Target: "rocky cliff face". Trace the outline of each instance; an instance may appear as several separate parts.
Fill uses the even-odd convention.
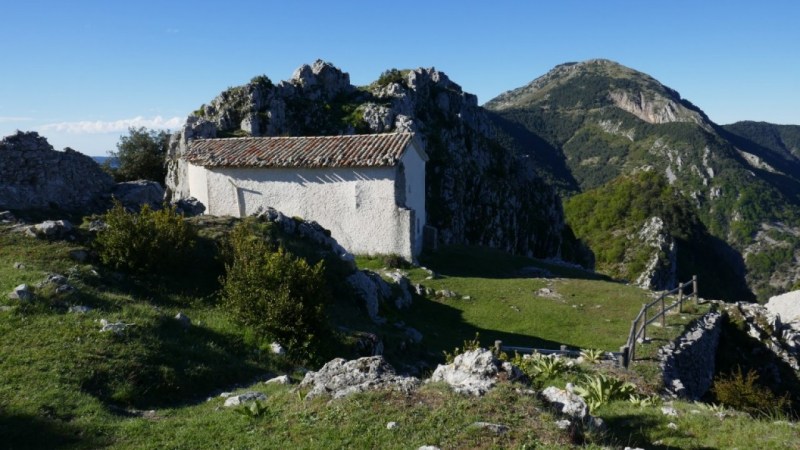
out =
[[[528,163],[496,141],[492,124],[474,95],[465,92],[443,73],[431,68],[408,71],[390,70],[369,86],[358,88],[350,84],[349,75],[328,63],[319,61],[298,68],[290,80],[274,84],[265,76],[256,77],[246,85],[228,89],[188,118],[182,130],[172,138],[169,157],[168,192],[173,199],[188,196],[184,164],[180,159],[189,140],[200,137],[297,135],[319,135],[415,131],[430,157],[426,170],[428,223],[438,229],[440,242],[488,245],[517,253],[545,256],[557,255],[564,218],[559,199],[553,190],[536,176]]]
[[[100,166],[91,158],[69,148],[57,152],[46,140],[35,132],[17,132],[17,134],[3,138],[0,142],[0,209],[41,209],[90,210],[102,203],[100,198],[107,195],[114,183],[112,177],[101,170]]]

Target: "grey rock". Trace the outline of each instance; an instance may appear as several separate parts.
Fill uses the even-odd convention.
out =
[[[386,428],[387,429],[391,430],[397,428],[398,426],[397,422],[392,421],[387,423]]]
[[[9,211],[4,211],[0,212],[0,223],[12,223],[16,221],[16,219],[14,215]]]
[[[458,296],[455,292],[448,290],[444,289],[446,290],[437,290],[435,293],[436,297],[447,298],[454,298]]]
[[[0,312],[7,312],[12,310],[13,308],[13,307],[5,305],[0,305]]]
[[[36,236],[40,238],[57,239],[67,237],[72,232],[73,228],[72,224],[66,220],[49,220],[32,226],[32,230]]]
[[[67,284],[62,284],[64,285],[59,285],[56,289],[56,294],[65,294],[73,292],[77,290],[71,285]]]
[[[122,203],[124,207],[134,210],[139,210],[144,204],[156,209],[160,208],[164,199],[164,189],[158,182],[147,180],[132,181],[117,183],[111,190],[112,196]]]
[[[425,445],[417,448],[417,450],[441,450],[439,447],[431,445]]]
[[[280,344],[276,342],[272,342],[270,345],[270,352],[277,355],[283,355],[285,354],[285,350]]]
[[[265,380],[265,384],[271,384],[290,385],[291,383],[291,379],[286,375],[282,375],[280,376],[274,377],[266,381]]]
[[[409,392],[416,388],[420,382],[417,378],[397,375],[392,366],[388,364],[382,356],[372,356],[349,361],[337,358],[325,364],[319,371],[307,373],[299,386],[303,388],[312,387],[306,396],[307,399],[323,395],[330,395],[334,398],[341,398],[359,392],[377,389],[389,389]]]
[[[47,286],[62,286],[67,284],[69,280],[65,276],[55,273],[49,273],[43,281],[37,284],[37,288],[43,288]]]
[[[479,348],[465,352],[455,357],[452,364],[438,365],[430,379],[431,382],[444,381],[457,392],[465,394],[479,396],[484,394],[494,387],[500,374],[505,372],[508,378],[514,375],[508,373],[500,361],[496,359],[488,349]]]
[[[224,403],[224,407],[231,407],[238,406],[250,401],[264,401],[268,398],[266,395],[260,392],[248,392],[238,395],[234,395],[227,397]]]
[[[108,226],[105,221],[101,220],[97,219],[99,220],[92,220],[89,225],[89,231],[95,233],[101,231],[102,231],[108,228]]]
[[[662,406],[661,409],[662,414],[668,416],[678,416],[678,412],[677,411],[674,407],[670,406]]]
[[[186,198],[180,199],[172,203],[175,207],[177,212],[184,215],[186,217],[191,217],[201,215],[205,212],[206,208],[204,204],[197,199],[193,197]]]
[[[182,312],[178,312],[174,318],[183,328],[187,329],[191,327],[191,319]]]
[[[92,310],[92,308],[88,306],[80,305],[75,305],[68,308],[68,312],[72,313],[83,314],[87,313]]]
[[[32,301],[34,297],[33,293],[27,284],[20,284],[11,291],[8,296],[9,299],[13,299],[21,301]]]
[[[562,430],[567,430],[572,424],[571,420],[566,419],[562,419],[555,422],[555,423],[558,428]]]
[[[368,314],[374,323],[384,323],[385,319],[379,316],[380,303],[391,298],[392,294],[391,287],[377,274],[370,271],[363,270],[355,272],[346,279],[360,297],[364,302]]]
[[[14,268],[20,270],[25,268],[25,266],[23,263],[19,262],[15,262],[13,265]]]
[[[126,329],[134,324],[129,323],[117,322],[109,322],[105,319],[100,319],[101,328],[100,332],[106,332],[110,331],[116,334],[122,334]]]
[[[478,421],[470,425],[471,428],[475,428],[482,429],[486,430],[498,435],[504,434],[508,432],[509,428],[507,425],[501,424]]]
[[[395,306],[399,309],[410,307],[413,301],[412,293],[413,289],[409,280],[404,274],[398,271],[388,272],[384,272],[385,275],[390,278],[393,282],[399,286],[401,294],[394,300]]]
[[[543,400],[549,404],[558,412],[574,420],[583,421],[588,415],[588,407],[585,401],[578,395],[556,387],[551,386],[544,389],[540,394]]]

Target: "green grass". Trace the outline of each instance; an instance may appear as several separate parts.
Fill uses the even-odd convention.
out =
[[[437,352],[460,345],[463,340],[480,333],[481,342],[486,346],[499,339],[506,345],[557,349],[561,344],[574,348],[597,348],[616,352],[625,342],[631,321],[638,313],[641,305],[650,299],[649,292],[639,288],[611,282],[594,274],[523,257],[513,257],[498,251],[469,247],[451,247],[442,250],[421,262],[438,274],[436,279],[426,280],[427,272],[417,269],[411,270],[409,276],[413,281],[435,290],[450,290],[459,294],[453,298],[432,298],[417,299],[408,312],[402,315],[402,320],[420,330],[426,337],[426,345]],[[520,269],[531,266],[550,271],[555,278],[536,278],[520,275]],[[551,296],[538,295],[541,288],[549,288],[555,294]],[[375,264],[360,259],[370,268]]]
[[[518,385],[503,382],[485,397],[475,398],[456,394],[443,385],[430,384],[409,395],[391,392],[371,392],[333,401],[323,398],[307,401],[290,387],[264,385],[252,380],[273,373],[293,373],[294,369],[281,359],[269,356],[251,331],[232,323],[217,303],[215,264],[198,264],[182,278],[166,278],[153,274],[137,276],[115,274],[100,267],[70,261],[68,253],[82,244],[37,240],[0,228],[0,304],[13,307],[0,313],[0,446],[7,448],[416,448],[425,444],[446,448],[565,448],[579,442],[554,425],[556,418],[536,397],[518,393]],[[391,320],[386,328],[368,324],[355,305],[338,304],[334,322],[381,335],[392,358],[423,353],[435,360],[478,332],[486,345],[499,338],[510,345],[567,345],[615,350],[624,341],[630,321],[648,298],[647,291],[614,283],[592,274],[484,249],[453,246],[423,261],[440,276],[430,281],[422,268],[409,269],[409,277],[434,289],[451,289],[460,295],[452,300],[417,298],[409,311],[382,310]],[[648,448],[701,447],[777,448],[798,438],[795,428],[737,416],[720,422],[701,435],[703,424],[718,418],[683,414],[678,430],[689,429],[695,436],[668,436],[665,419],[658,410],[638,410],[621,401],[597,410],[612,426],[610,433],[589,433],[584,448],[638,444]],[[78,292],[60,297],[49,290],[38,291],[34,306],[22,307],[4,295],[22,281],[34,286],[50,272],[68,274]],[[266,392],[265,413],[253,419],[222,406],[219,390],[245,389]],[[422,348],[400,350],[393,322],[399,320],[419,329],[425,335]],[[136,324],[120,335],[99,332],[101,318]],[[521,267],[535,266],[552,271],[554,278],[533,278],[516,275]],[[477,421],[505,424],[510,431],[501,435],[469,426]],[[192,319],[192,326],[186,331],[172,318],[180,310]],[[84,315],[65,312],[69,305],[88,305],[95,309]],[[561,385],[590,369],[576,370],[550,382]],[[375,258],[359,258],[359,264],[377,269],[383,266]],[[548,285],[560,298],[540,297],[535,292]],[[395,430],[385,428],[390,420],[399,423]],[[25,263],[25,269],[14,269],[14,262]],[[141,417],[145,410],[155,410],[153,416]],[[198,248],[209,250],[211,242],[204,242]],[[678,325],[665,332],[681,332]]]

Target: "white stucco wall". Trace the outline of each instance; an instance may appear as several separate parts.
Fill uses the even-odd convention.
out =
[[[372,254],[396,253],[410,259],[417,255],[422,245],[421,232],[425,220],[424,205],[424,162],[416,151],[406,151],[403,159],[407,204],[420,212],[396,205],[395,178],[398,171],[397,167],[379,168],[332,168],[312,169],[206,168],[190,165],[187,172],[191,194],[206,205],[208,214],[240,216],[252,214],[260,209],[272,207],[288,215],[316,221],[329,230],[338,242],[353,253]]]
[[[421,252],[423,243],[422,230],[426,223],[425,200],[426,185],[425,184],[425,162],[412,141],[409,149],[404,153],[401,162],[406,179],[405,184],[406,195],[405,206],[414,211],[413,238],[413,251],[416,256]]]

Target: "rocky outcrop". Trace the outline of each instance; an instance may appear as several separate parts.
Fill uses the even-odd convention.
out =
[[[496,384],[499,379],[514,380],[522,376],[521,372],[509,362],[502,362],[495,358],[490,350],[480,348],[467,351],[455,357],[452,364],[439,365],[434,372],[430,379],[431,382],[445,382],[457,392],[469,395],[481,396],[488,392]]]
[[[112,177],[101,170],[100,166],[91,158],[69,148],[57,152],[46,140],[35,132],[18,132],[14,135],[5,137],[0,143],[0,209],[58,209],[83,211],[95,209],[102,204],[101,197],[108,193],[114,183]]]
[[[668,345],[659,349],[659,356],[665,390],[671,396],[695,400],[700,398],[706,393],[713,383],[717,347],[719,343],[722,322],[720,313],[714,312],[707,314],[701,318],[684,334]]]
[[[234,136],[325,135],[403,131],[414,131],[430,157],[426,170],[426,205],[428,224],[438,229],[438,239],[445,244],[465,243],[485,245],[518,253],[545,257],[557,254],[563,226],[563,215],[558,197],[515,153],[497,143],[490,120],[473,95],[465,92],[443,73],[432,68],[409,71],[390,71],[365,89],[356,89],[349,83],[349,75],[328,63],[319,61],[298,69],[290,80],[273,84],[266,76],[256,77],[246,85],[228,89],[188,118],[182,130],[172,138],[168,157],[167,196],[172,200],[189,196],[185,162],[181,159],[191,139]]]
[[[702,124],[704,119],[702,115],[697,112],[687,108],[674,100],[660,95],[648,94],[642,91],[638,92],[633,92],[622,90],[611,91],[609,95],[610,100],[619,108],[630,113],[644,121],[653,124],[657,124],[675,122],[690,122]]]
[[[417,387],[420,382],[418,378],[401,376],[396,374],[393,367],[381,356],[372,356],[349,361],[337,358],[325,364],[319,371],[307,373],[299,386],[301,388],[312,388],[306,395],[307,399],[322,395],[329,395],[336,399],[360,392],[377,389],[391,389],[409,392]]]
[[[658,217],[652,217],[644,223],[637,236],[644,246],[653,250],[645,268],[634,283],[644,288],[655,290],[662,290],[671,289],[676,285],[677,277],[677,254],[674,240],[666,228],[663,220]]]
[[[800,327],[797,322],[784,323],[781,315],[774,312],[774,303],[772,308],[757,304],[745,303],[737,303],[726,307],[736,309],[735,313],[739,314],[743,317],[745,330],[750,337],[762,343],[766,349],[796,372],[800,372]]]
[[[795,328],[800,328],[800,290],[798,290],[771,297],[765,305],[764,305],[768,311],[780,317],[780,321],[787,324],[794,322]]]

